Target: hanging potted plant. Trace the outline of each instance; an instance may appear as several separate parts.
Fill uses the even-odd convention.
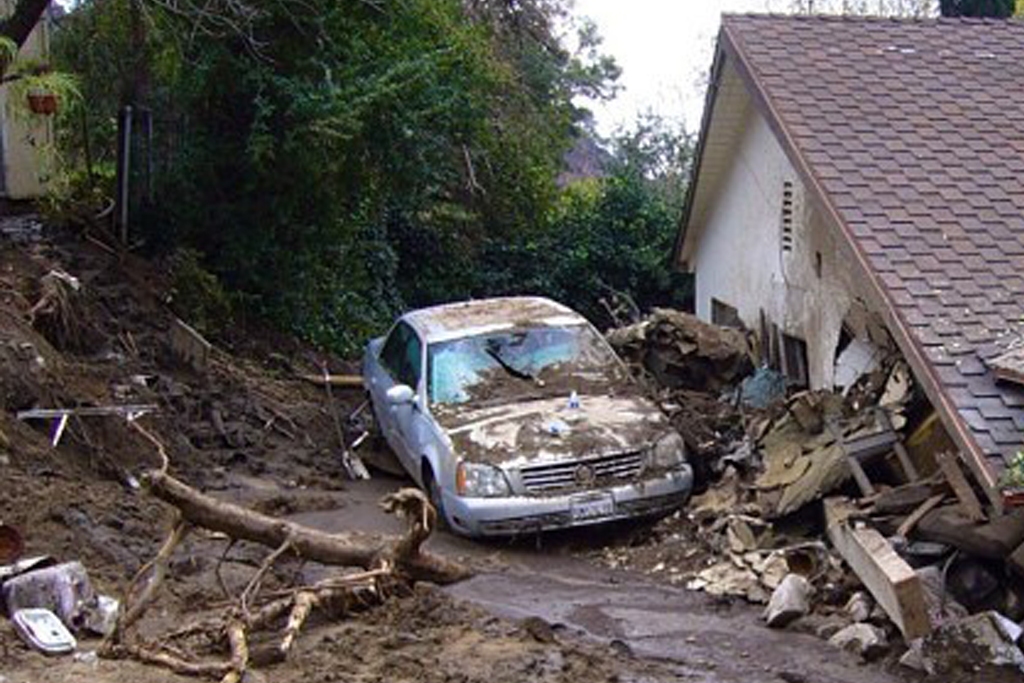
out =
[[[52,71],[48,65],[34,60],[18,59],[11,64],[3,80],[10,84],[11,101],[24,103],[22,110],[34,115],[49,116],[57,113],[61,103],[80,96],[76,78],[64,72]]]
[[[1007,466],[1000,477],[999,484],[1002,494],[1005,507],[1024,507],[1024,450],[1017,453]]]
[[[46,115],[51,115],[56,113],[58,105],[57,93],[40,88],[36,88],[27,93],[27,99],[30,111],[35,114]]]

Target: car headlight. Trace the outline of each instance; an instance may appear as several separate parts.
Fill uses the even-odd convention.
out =
[[[506,496],[510,494],[510,487],[502,471],[496,467],[482,463],[460,462],[456,472],[456,488],[459,495],[465,497],[495,497]]]
[[[675,469],[686,462],[686,448],[684,440],[679,433],[672,431],[661,437],[650,451],[650,462],[653,467],[664,469]]]

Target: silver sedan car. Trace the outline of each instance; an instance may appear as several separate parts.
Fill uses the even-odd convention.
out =
[[[380,429],[405,470],[425,490],[451,529],[469,536],[510,535],[663,514],[684,504],[694,479],[682,439],[656,405],[642,393],[610,346],[585,318],[565,306],[541,297],[515,297],[472,301],[411,311],[400,318],[386,336],[369,342],[364,359],[364,377]]]

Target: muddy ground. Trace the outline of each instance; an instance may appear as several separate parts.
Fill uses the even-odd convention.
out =
[[[337,372],[352,368],[284,338],[249,328],[219,338],[207,370],[199,372],[175,360],[169,349],[171,283],[164,269],[133,257],[119,258],[75,235],[7,225],[0,239],[0,521],[21,531],[26,555],[43,554],[84,563],[99,592],[119,597],[132,576],[155,552],[171,525],[171,510],[134,485],[144,470],[158,464],[154,443],[118,417],[72,419],[57,448],[50,447],[52,424],[16,420],[16,411],[32,408],[142,403],[158,407],[138,422],[167,449],[173,474],[210,494],[326,530],[400,533],[402,525],[378,509],[378,499],[409,482],[379,473],[369,482],[349,482],[342,474],[333,422],[321,389],[295,378],[326,359]],[[691,529],[684,514],[659,525],[621,525],[509,542],[474,543],[442,533],[429,541],[431,550],[464,560],[478,572],[474,578],[444,589],[422,584],[410,592],[390,595],[382,606],[314,617],[306,626],[289,661],[254,670],[247,681],[510,681],[779,681],[850,682],[910,680],[892,664],[865,664],[806,633],[765,629],[757,609],[742,602],[685,591],[667,568],[699,562],[686,547]],[[263,551],[243,543],[233,547],[221,567],[223,589],[215,571],[227,541],[210,534],[196,534],[175,552],[165,590],[140,627],[150,637],[224,607],[224,588],[235,596],[255,572]],[[22,643],[7,620],[0,620],[0,680],[4,683],[74,682],[141,683],[195,680],[132,661],[96,658],[97,639],[82,639],[74,656],[44,657]],[[82,290],[46,310],[44,278],[57,268],[79,278]],[[328,568],[285,560],[274,571],[270,587],[317,580]],[[606,567],[607,555],[628,553],[648,574]],[[361,396],[350,393],[337,397],[342,411],[352,408]]]

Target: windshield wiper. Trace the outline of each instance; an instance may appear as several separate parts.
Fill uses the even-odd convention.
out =
[[[518,379],[533,381],[536,379],[533,375],[524,371],[514,367],[505,360],[501,356],[495,349],[488,348],[484,351],[492,358],[510,375]]]

